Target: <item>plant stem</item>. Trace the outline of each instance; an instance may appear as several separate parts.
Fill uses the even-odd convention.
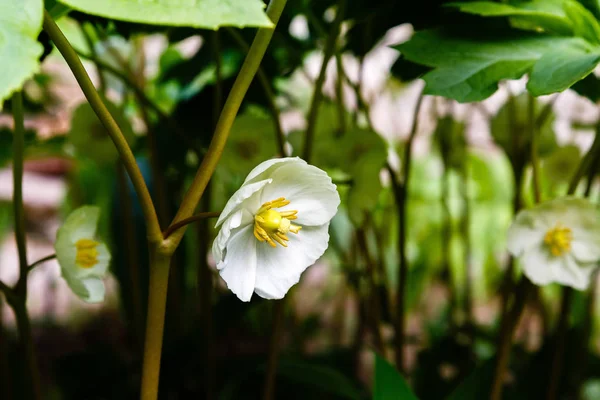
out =
[[[164,234],[165,240],[174,232],[183,227],[191,223],[204,220],[210,218],[216,218],[220,216],[220,210],[215,212],[202,212],[194,215],[188,218],[182,220],[170,226],[165,230]]]
[[[94,58],[98,58],[97,52],[92,38],[90,33],[87,28],[91,29],[92,31],[96,31],[91,23],[85,24],[80,22],[79,27],[85,41],[89,48],[90,53]],[[99,92],[106,95],[106,90],[107,86],[105,77],[102,71],[101,67],[96,64],[96,69],[98,76],[98,80]]]
[[[277,368],[281,336],[282,335],[285,306],[285,298],[274,301],[274,306],[272,314],[273,315],[271,340],[269,348],[269,354],[267,362],[267,369],[264,387],[263,400],[273,400],[275,393],[275,380]]]
[[[268,78],[263,69],[260,66],[257,71],[257,77],[265,93],[268,105],[273,121],[279,153],[282,157],[286,157],[287,153],[285,149],[285,135],[281,123],[280,113],[275,101],[275,95]],[[249,46],[238,32],[228,27],[227,31],[231,36],[246,53],[249,51]]]
[[[148,308],[146,322],[146,337],[144,349],[143,365],[141,387],[141,400],[156,400],[158,396],[160,366],[165,314],[168,283],[171,256],[163,253],[156,248],[151,249],[150,260],[150,266]]]
[[[45,10],[43,27],[69,66],[92,108],[104,126],[118,151],[130,177],[139,199],[146,223],[149,242],[158,243],[162,241],[162,234],[155,209],[149,192],[134,156],[118,125],[107,109],[91,81],[79,58],[68,41],[46,10]]]
[[[528,111],[529,123],[529,128],[531,136],[530,148],[531,152],[532,176],[534,197],[535,203],[541,203],[541,191],[539,173],[539,165],[540,163],[538,153],[538,141],[537,128],[535,116],[535,98],[529,93],[529,107]]]
[[[190,187],[184,197],[177,213],[171,225],[176,224],[192,215],[216,167],[225,146],[232,125],[246,93],[256,73],[274,32],[274,28],[260,28],[257,33],[236,80],[228,96],[220,116],[212,139],[206,154]],[[271,0],[267,9],[267,14],[275,26],[278,22],[287,0]],[[181,229],[171,235],[164,245],[171,249],[175,249],[185,233],[185,229]]]
[[[402,168],[403,178],[403,182],[398,182],[394,171],[389,168],[397,208],[399,229],[398,238],[399,263],[398,274],[398,286],[396,296],[395,340],[395,351],[396,367],[400,372],[404,372],[404,345],[405,339],[404,335],[405,327],[405,293],[408,273],[407,246],[407,194],[409,185],[412,154],[412,147],[417,131],[418,123],[418,119],[424,95],[421,91],[416,103],[411,130],[405,146]]]
[[[56,258],[56,254],[52,254],[47,256],[46,256],[34,262],[27,267],[27,271],[29,272],[39,265]]]
[[[548,400],[555,400],[558,396],[558,391],[560,387],[562,365],[565,349],[565,342],[568,329],[569,318],[574,290],[568,287],[563,287],[562,294],[559,318],[558,324],[554,339],[554,350],[550,373],[550,379],[548,383],[548,390],[546,398]]]
[[[13,201],[14,229],[18,253],[19,265],[19,277],[12,292],[13,296],[5,292],[6,297],[15,314],[21,349],[28,372],[29,389],[31,398],[36,400],[41,399],[40,378],[34,348],[30,322],[26,307],[27,295],[27,282],[28,268],[26,248],[26,237],[22,185],[24,166],[25,134],[23,100],[21,92],[16,92],[12,98],[12,109],[14,121],[13,154]]]
[[[322,88],[325,81],[327,68],[328,63],[334,52],[338,36],[340,32],[340,28],[344,18],[346,4],[346,0],[340,0],[338,6],[335,19],[332,24],[331,29],[328,35],[323,52],[323,60],[318,77],[314,85],[314,89],[308,115],[306,133],[303,153],[303,157],[307,162],[311,159],[315,130],[321,101],[323,97],[323,93]]]

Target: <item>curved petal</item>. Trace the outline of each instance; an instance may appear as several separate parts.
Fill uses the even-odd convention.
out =
[[[94,277],[90,277],[79,279],[68,274],[62,274],[65,280],[73,292],[84,301],[90,303],[98,303],[104,301],[105,291],[105,287],[103,282],[100,278]]]
[[[287,164],[294,163],[301,164],[305,164],[307,162],[298,157],[286,157],[284,158],[278,158],[267,160],[263,162],[257,166],[249,173],[244,182],[246,184],[251,182],[268,178],[276,169]]]
[[[257,266],[256,246],[258,242],[253,234],[253,225],[248,225],[234,233],[231,237],[227,245],[224,258],[218,265],[220,275],[227,284],[228,288],[242,301],[250,301],[255,285],[255,281]]]
[[[600,235],[592,235],[578,229],[573,229],[573,239],[571,243],[571,250],[572,254],[577,261],[584,263],[598,262],[600,259]]]
[[[261,193],[260,198],[260,204],[282,197],[292,202],[281,210],[298,210],[296,223],[307,226],[316,226],[328,223],[336,213],[340,202],[340,197],[334,184],[326,172],[312,165],[295,163],[282,166],[273,172],[271,176],[273,182],[265,187]]]
[[[575,259],[570,255],[559,257],[552,256],[546,249],[540,248],[526,252],[523,257],[523,262],[524,274],[536,285],[543,286],[554,282],[574,288],[579,290],[583,290],[588,287],[595,264],[587,264],[579,265]]]
[[[535,221],[529,213],[519,213],[507,231],[507,241],[506,245],[508,250],[513,256],[518,257],[522,255],[526,251],[535,247],[539,247],[543,242],[545,231],[536,226]]]
[[[257,195],[251,199],[252,195],[261,190],[266,185],[272,182],[271,178],[259,181],[242,185],[228,201],[220,215],[216,224],[215,227],[219,227],[232,213],[242,208],[242,204],[244,203],[245,208],[258,210],[260,206]]]
[[[93,238],[95,235],[100,213],[100,208],[96,206],[82,206],[70,213],[64,223],[57,232],[57,241],[66,239],[67,237],[73,243],[82,238]]]
[[[258,262],[256,276],[255,292],[260,296],[267,299],[282,299],[290,288],[299,281],[301,274],[323,255],[328,245],[329,237],[328,230],[329,224],[315,227],[311,226],[303,228],[298,234],[288,234],[289,240],[287,248],[278,245],[274,248],[265,243],[257,242],[257,254]]]
[[[218,234],[213,243],[212,251],[214,259],[218,267],[221,265],[224,257],[226,248],[231,234],[238,228],[242,228],[253,222],[253,216],[247,210],[243,209],[235,212],[222,224]]]
[[[97,263],[93,267],[89,268],[84,268],[77,266],[74,262],[75,268],[70,269],[69,274],[75,278],[80,279],[91,277],[96,277],[103,278],[107,272],[110,263],[111,257],[110,253],[107,247],[104,243],[100,242],[97,246],[96,249],[98,253],[97,258]]]

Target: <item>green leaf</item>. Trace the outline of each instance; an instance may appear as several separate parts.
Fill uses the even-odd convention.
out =
[[[569,35],[573,34],[573,28],[563,8],[564,0],[535,0],[531,1],[518,2],[511,4],[481,1],[453,3],[447,5],[458,9],[463,12],[488,17],[511,17],[511,22],[513,26],[523,29],[549,31],[560,34]]]
[[[446,400],[476,400],[488,398],[490,389],[492,382],[494,370],[494,360],[493,358],[486,361],[474,370],[451,394]]]
[[[85,13],[118,20],[155,25],[180,26],[187,26],[199,28],[216,29],[221,26],[238,26],[271,27],[272,23],[263,11],[264,3],[259,0],[194,0],[183,2],[179,0],[158,0],[154,1],[134,0],[60,0],[74,9]]]
[[[383,358],[376,354],[375,355],[375,375],[373,400],[419,400],[412,392],[403,378],[392,365],[391,365]]]
[[[497,90],[499,81],[506,79],[518,79],[527,72],[547,53],[555,54],[562,51],[571,53],[577,48],[581,57],[576,67],[565,68],[557,78],[545,75],[548,80],[547,87],[541,84],[533,87],[544,92],[551,88],[561,87],[567,82],[573,82],[585,76],[592,57],[583,57],[582,52],[592,53],[594,47],[582,39],[573,37],[541,36],[537,34],[501,35],[492,35],[480,34],[476,37],[466,36],[453,31],[441,30],[429,30],[416,33],[411,40],[396,47],[407,59],[435,68],[423,77],[426,83],[425,93],[452,98],[460,102],[480,101],[488,97]]]
[[[0,61],[0,108],[2,102],[22,86],[25,81],[34,75],[39,70],[39,58],[43,52],[43,46],[36,40],[42,29],[43,9],[43,0],[25,0],[21,1],[0,1]]]
[[[282,359],[279,364],[277,371],[278,376],[282,377],[291,382],[294,382],[318,389],[323,392],[338,396],[345,399],[357,400],[361,399],[361,394],[352,381],[337,371],[329,367],[317,365],[299,360],[286,360]]]
[[[589,74],[588,76],[574,84],[571,88],[580,95],[585,97],[595,103],[600,99],[600,79],[593,74]]]
[[[600,61],[600,47],[591,53],[587,47],[583,47],[575,43],[573,46],[558,49],[547,53],[537,62],[533,68],[526,88],[535,96],[545,95],[565,90],[591,73]]]
[[[575,35],[581,37],[594,44],[600,44],[600,25],[592,13],[589,11],[582,5],[575,1],[567,1],[564,5],[564,9],[567,16],[571,20]]]

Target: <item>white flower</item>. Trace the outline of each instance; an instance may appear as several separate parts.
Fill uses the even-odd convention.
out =
[[[328,245],[329,238],[328,229],[330,221],[336,213],[340,200],[336,187],[325,172],[296,157],[267,160],[260,164],[251,171],[241,187],[227,203],[215,226],[221,228],[213,244],[212,252],[221,276],[231,290],[243,301],[249,301],[254,292],[266,299],[280,299],[298,282],[303,271],[321,257]]]
[[[102,279],[106,274],[111,257],[106,245],[96,240],[95,236],[100,210],[97,206],[83,206],[73,211],[67,218],[64,224],[58,229],[55,245],[56,256],[60,266],[62,275],[73,292],[83,300],[90,303],[95,303],[103,301],[105,293],[105,288]]]
[[[508,231],[507,246],[510,253],[521,260],[524,273],[536,285],[545,285],[555,282],[581,290],[588,287],[592,273],[600,259],[600,215],[598,209],[587,200],[571,197],[565,197],[542,203],[530,209],[519,212]]]

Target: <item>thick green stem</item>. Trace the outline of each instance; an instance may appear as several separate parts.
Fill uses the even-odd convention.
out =
[[[323,52],[323,60],[319,74],[315,83],[311,102],[307,120],[307,124],[305,140],[303,152],[303,157],[307,162],[311,159],[315,130],[321,101],[323,97],[323,86],[326,76],[327,65],[334,53],[337,39],[340,32],[341,23],[343,22],[346,4],[346,0],[340,0],[337,10],[335,19],[332,24],[331,31],[328,35]]]
[[[396,317],[394,322],[395,328],[395,351],[396,367],[400,372],[404,372],[405,312],[405,296],[408,273],[407,244],[407,198],[410,176],[412,153],[412,146],[417,133],[418,119],[423,99],[423,93],[421,92],[418,97],[413,116],[413,121],[411,130],[405,146],[402,168],[403,178],[403,182],[398,182],[394,171],[390,168],[389,170],[392,180],[398,216],[398,248],[399,254],[398,279],[398,285],[396,295]]]
[[[158,396],[160,365],[163,336],[165,313],[171,256],[162,253],[159,249],[155,248],[151,250],[150,259],[150,267],[148,308],[146,320],[146,338],[144,348],[143,366],[141,388],[141,400],[156,400]]]
[[[95,88],[75,51],[49,14],[45,11],[43,26],[48,35],[64,58],[79,84],[90,105],[104,126],[118,151],[130,177],[139,199],[146,223],[149,241],[153,243],[159,243],[163,239],[158,219],[150,194],[131,150],[118,125],[107,109]]]
[[[220,116],[212,139],[206,154],[189,189],[185,195],[178,211],[171,225],[176,224],[192,215],[215,169],[223,151],[233,123],[246,93],[256,73],[274,32],[274,28],[262,28],[258,31],[237,78],[228,96]],[[272,0],[267,9],[267,14],[275,26],[278,22],[287,0]],[[185,233],[185,229],[180,229],[172,234],[165,245],[171,249],[175,249]]]
[[[14,229],[17,246],[19,262],[19,277],[13,292],[5,292],[7,299],[15,314],[21,349],[28,371],[29,389],[29,396],[33,399],[41,399],[40,378],[34,348],[30,322],[26,307],[27,293],[27,282],[28,268],[26,248],[26,239],[22,184],[24,165],[25,135],[23,101],[21,92],[16,92],[12,98],[12,109],[14,120],[13,155],[13,201]]]

